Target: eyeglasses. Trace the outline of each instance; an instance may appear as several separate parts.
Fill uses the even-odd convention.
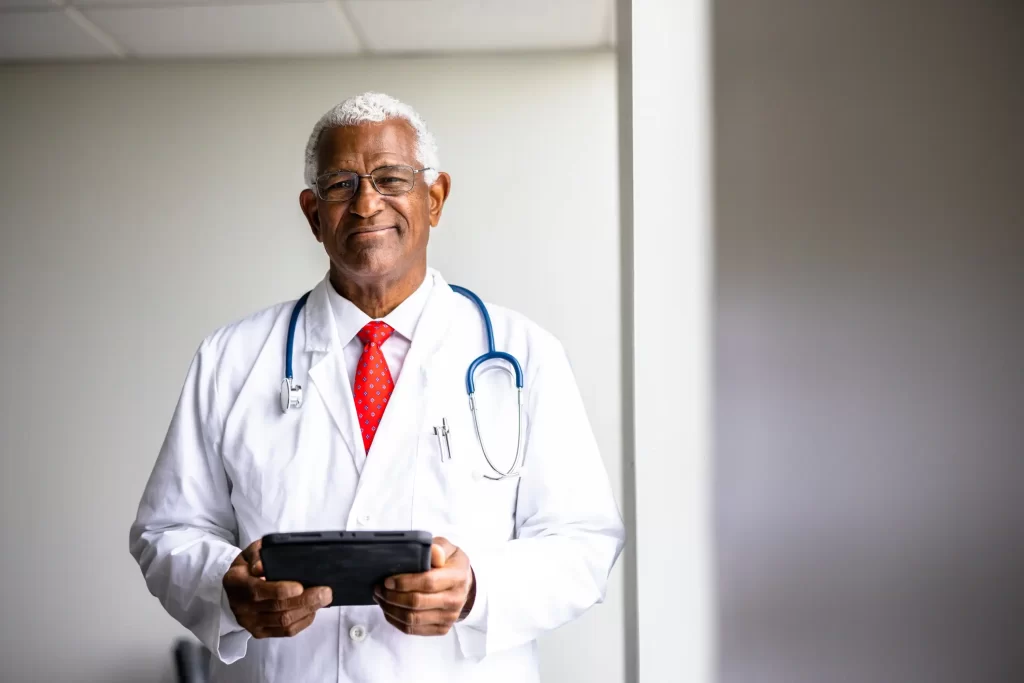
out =
[[[392,165],[374,169],[371,173],[362,175],[351,171],[341,171],[325,173],[316,179],[316,190],[319,198],[325,201],[342,202],[350,200],[357,193],[361,178],[369,178],[375,190],[383,196],[397,196],[410,192],[414,186],[417,174],[433,169],[428,167],[417,169],[404,165]]]

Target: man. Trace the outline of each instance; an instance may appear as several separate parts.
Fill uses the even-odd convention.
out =
[[[310,294],[295,329],[293,373],[304,394],[300,408],[283,412],[279,395],[293,302],[275,306],[215,332],[199,347],[130,534],[130,545],[153,595],[214,652],[214,681],[281,682],[417,681],[538,681],[536,637],[571,620],[603,598],[609,572],[624,543],[622,524],[565,354],[555,339],[519,314],[489,305],[496,347],[519,358],[524,376],[523,468],[520,476],[493,480],[481,443],[497,469],[508,470],[516,452],[518,423],[502,430],[501,410],[483,411],[480,442],[465,393],[466,367],[487,349],[483,319],[475,303],[456,293],[426,261],[429,232],[439,222],[452,180],[438,168],[436,144],[416,111],[392,98],[371,92],[343,102],[319,119],[306,149],[306,188],[299,194],[300,207],[329,258],[329,273]],[[330,607],[330,588],[264,579],[258,539],[270,532],[333,529],[423,529],[435,535],[431,571],[393,577],[375,590],[376,606]],[[516,416],[514,393],[501,373],[481,372],[476,389]],[[437,424],[451,427],[447,445],[431,430]]]

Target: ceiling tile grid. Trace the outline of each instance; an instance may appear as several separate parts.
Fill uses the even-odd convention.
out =
[[[254,57],[336,55],[447,54],[465,52],[550,51],[610,48],[614,42],[614,0],[0,0],[0,62],[51,60],[60,61],[111,59]]]
[[[339,12],[335,3],[328,2],[296,2],[284,4],[147,6],[128,8],[83,8],[82,13],[130,54],[142,57],[235,57],[281,55],[349,54],[359,52],[359,46],[350,26]]]

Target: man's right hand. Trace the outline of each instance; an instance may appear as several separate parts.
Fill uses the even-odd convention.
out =
[[[238,623],[257,639],[272,637],[292,637],[312,624],[317,610],[330,604],[332,600],[332,590],[328,587],[313,587],[306,589],[299,583],[291,581],[268,581],[264,578],[260,556],[261,539],[257,539],[237,556],[223,578],[223,583],[229,603]]]

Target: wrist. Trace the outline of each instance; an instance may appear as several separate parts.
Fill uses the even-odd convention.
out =
[[[475,572],[471,569],[471,579],[470,586],[466,600],[460,612],[458,620],[459,621],[466,619],[470,614],[475,603],[476,593],[476,585]]]

